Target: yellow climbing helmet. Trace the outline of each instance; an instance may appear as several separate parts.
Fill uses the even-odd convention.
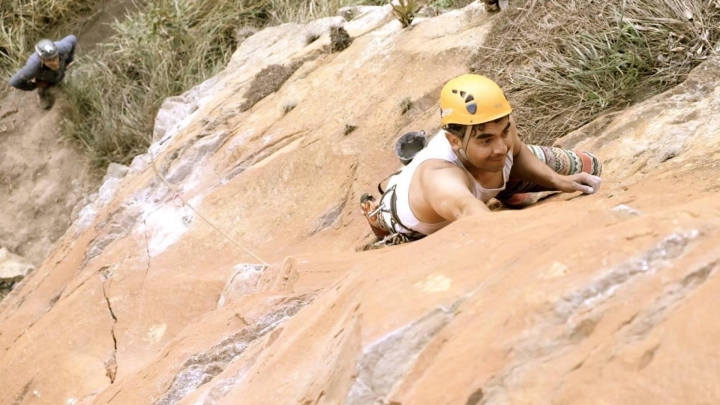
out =
[[[441,91],[440,104],[442,125],[452,124],[471,125],[486,123],[510,114],[512,110],[503,92],[498,85],[487,77],[475,74],[464,74],[448,81]]]

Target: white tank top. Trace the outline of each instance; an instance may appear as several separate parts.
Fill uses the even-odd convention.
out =
[[[409,199],[409,190],[411,181],[418,166],[427,160],[434,159],[443,160],[454,164],[464,170],[472,180],[474,186],[472,192],[475,197],[484,202],[488,201],[500,192],[505,189],[513,163],[512,150],[508,151],[503,170],[503,187],[494,189],[486,189],[470,174],[454,152],[446,136],[446,132],[442,130],[433,137],[425,148],[416,155],[410,164],[403,168],[400,173],[392,177],[388,183],[387,188],[395,187],[396,199],[396,211],[400,222],[411,229],[407,229],[395,223],[395,231],[402,233],[409,234],[415,231],[427,235],[431,234],[449,224],[450,220],[431,224],[423,222],[417,219],[410,208]],[[391,215],[389,210],[381,212],[386,223],[390,224]],[[386,193],[383,199],[386,207],[390,207],[390,193]]]

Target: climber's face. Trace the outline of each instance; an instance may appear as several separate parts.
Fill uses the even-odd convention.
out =
[[[455,152],[463,161],[469,171],[490,172],[501,172],[505,165],[506,156],[513,146],[513,139],[515,139],[516,129],[514,120],[508,115],[497,120],[473,126],[465,145],[463,145],[464,134],[453,134],[448,138]]]
[[[43,60],[43,64],[49,68],[56,71],[59,69],[59,58],[60,57],[56,56],[54,58],[48,59]]]

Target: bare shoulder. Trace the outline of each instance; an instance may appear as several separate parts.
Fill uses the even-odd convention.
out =
[[[419,179],[424,186],[429,186],[432,188],[445,187],[451,184],[456,186],[463,185],[469,188],[472,183],[466,172],[456,165],[447,161],[439,159],[430,159],[420,164],[417,169]]]
[[[513,153],[513,157],[517,157],[522,150],[524,149],[525,145],[525,144],[519,136],[517,132],[518,131],[513,131],[513,134],[511,135],[513,139],[513,144],[512,149]]]

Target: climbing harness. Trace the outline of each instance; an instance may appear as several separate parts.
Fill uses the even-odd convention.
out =
[[[376,207],[375,203],[376,199],[371,194],[365,193],[360,197],[361,212],[366,218],[373,232],[379,241],[373,244],[374,247],[382,246],[397,245],[411,241],[421,239],[424,235],[403,224],[397,212],[397,203],[396,184],[383,191],[382,184],[394,176],[401,173],[402,169],[384,178],[377,187],[381,197]],[[406,133],[400,137],[396,143],[394,149],[396,155],[403,165],[409,164],[418,152],[427,145],[427,139],[424,131]],[[389,216],[389,221],[385,219]]]

